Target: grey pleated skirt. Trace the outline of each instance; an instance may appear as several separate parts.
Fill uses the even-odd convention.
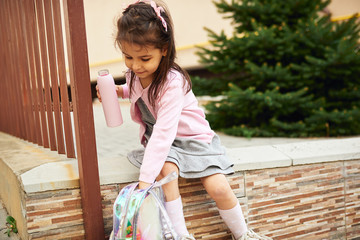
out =
[[[215,134],[210,144],[202,141],[185,138],[175,138],[175,139],[171,147],[166,161],[176,164],[179,169],[179,175],[184,178],[200,178],[219,173],[227,175],[228,174],[233,174],[234,172],[232,168],[233,164],[229,160],[226,155],[225,149],[221,144],[219,136]],[[145,137],[150,137],[152,132],[152,127],[155,123],[155,120],[145,104],[140,98],[136,103],[138,106],[142,114],[142,119],[145,123],[147,127]],[[135,166],[140,168],[144,157],[145,148],[134,150],[127,154],[129,161]]]

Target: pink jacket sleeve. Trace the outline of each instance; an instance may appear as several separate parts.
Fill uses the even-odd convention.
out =
[[[173,142],[176,136],[180,117],[184,103],[185,95],[185,91],[183,87],[183,82],[182,78],[177,78],[173,80],[166,86],[160,99],[157,115],[156,123],[154,126],[152,134],[148,142],[146,147],[142,165],[140,169],[140,175],[139,180],[145,182],[150,183],[154,182],[156,178],[159,174],[165,162]]]
[[[125,99],[129,98],[129,88],[127,84],[124,84],[120,86],[123,88],[123,94],[122,98]]]

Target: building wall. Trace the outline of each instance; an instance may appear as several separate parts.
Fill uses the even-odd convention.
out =
[[[232,33],[231,21],[228,19],[223,19],[223,15],[219,14],[212,0],[180,0],[164,0],[168,7],[172,15],[175,28],[176,43],[178,48],[178,63],[185,68],[195,68],[200,66],[198,62],[198,57],[194,54],[196,50],[192,45],[197,44],[201,44],[208,41],[207,34],[203,27],[207,27],[217,32],[223,30],[228,34]],[[108,0],[104,1],[94,0],[84,0],[85,8],[89,61],[91,68],[91,79],[94,80],[97,75],[97,71],[103,68],[108,68],[112,74],[116,77],[122,76],[125,69],[124,63],[120,60],[121,56],[121,52],[115,48],[114,41],[114,35],[116,31],[116,18],[121,15],[123,8],[135,1],[123,0]],[[349,15],[360,11],[360,0],[333,0],[329,7],[334,17]]]

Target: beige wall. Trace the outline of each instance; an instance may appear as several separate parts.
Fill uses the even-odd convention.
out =
[[[351,15],[355,13],[359,13],[360,11],[360,1],[358,0],[332,0],[331,5],[330,3],[329,8],[330,12],[332,12],[334,18],[347,15]]]
[[[107,1],[91,0],[85,0],[85,11],[87,34],[89,57],[89,61],[91,69],[91,79],[96,78],[97,71],[103,68],[109,68],[111,73],[115,76],[122,76],[125,69],[124,63],[120,61],[121,53],[118,49],[115,49],[113,38],[116,31],[116,18],[120,15],[123,7],[130,3],[134,1],[105,0]],[[173,18],[175,29],[176,44],[181,50],[178,51],[178,63],[185,68],[194,67],[199,65],[197,56],[194,54],[195,48],[190,46],[194,44],[205,43],[208,39],[204,27],[205,26],[215,30],[225,29],[227,33],[231,33],[230,21],[222,19],[221,15],[217,13],[217,10],[211,0],[165,0]]]
[[[227,34],[231,34],[232,30],[229,19],[224,20],[219,13],[211,0],[164,0],[168,7],[172,15],[174,21],[176,42],[178,49],[178,62],[182,67],[189,68],[199,67],[198,58],[194,53],[196,49],[191,45],[200,44],[208,41],[207,32],[203,29],[205,26],[217,32],[224,30]],[[116,18],[120,15],[123,8],[134,1],[124,0],[85,0],[85,11],[87,34],[89,58],[91,79],[95,79],[98,70],[104,68],[108,68],[112,74],[116,77],[122,76],[126,68],[121,60],[121,52],[114,47],[114,42],[113,38],[116,30]],[[328,9],[333,13],[333,17],[349,15],[360,11],[360,0],[333,0]]]

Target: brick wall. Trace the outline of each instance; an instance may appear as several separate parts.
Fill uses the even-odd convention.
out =
[[[82,214],[80,190],[78,189],[73,189],[71,190],[64,190],[33,193],[26,196],[26,209],[28,233],[31,239],[83,239],[84,235],[83,218]]]
[[[360,160],[303,165],[239,172],[227,177],[238,198],[248,222],[249,226],[258,232],[278,240],[285,239],[360,239]],[[73,189],[29,194],[26,198],[26,212],[28,223],[28,232],[32,239],[83,239],[84,233],[79,189]],[[192,180],[180,179],[180,187],[188,229],[198,239],[231,239],[231,235],[219,216],[217,209],[214,203],[205,192],[199,180]],[[108,235],[112,228],[112,205],[119,191],[126,184],[101,186],[103,201],[103,211],[105,222],[105,230]]]

